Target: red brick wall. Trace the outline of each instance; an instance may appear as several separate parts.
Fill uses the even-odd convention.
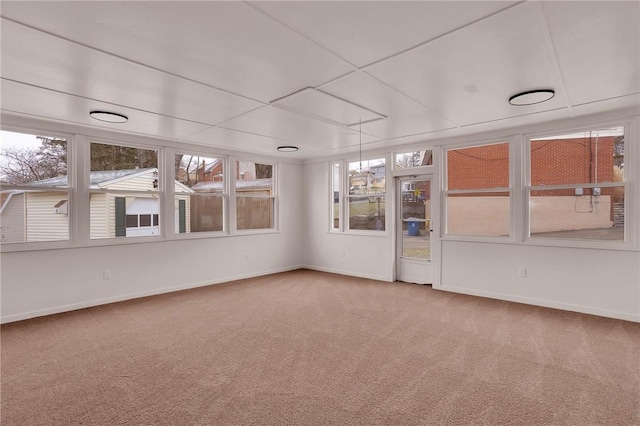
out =
[[[608,182],[613,182],[613,159],[614,137],[589,138],[584,138],[564,140],[539,140],[531,142],[531,182],[532,186]],[[556,191],[544,191],[543,195],[574,195],[574,190],[558,190]],[[611,189],[602,189],[602,195],[610,194]]]
[[[531,142],[531,185],[549,185],[609,182],[613,182],[613,160],[614,136],[597,138],[582,138],[566,140],[537,140]],[[448,151],[447,158],[448,188],[460,190],[505,187],[509,186],[509,153],[508,144],[504,143]],[[574,195],[574,189],[547,191],[537,195]],[[612,189],[602,188],[602,195],[611,195]]]
[[[222,176],[218,176],[222,174],[222,169],[223,163],[221,162],[216,165],[213,169],[205,173],[204,171],[205,163],[203,159],[203,164],[199,170],[198,177],[200,182],[213,181],[222,181]]]
[[[447,152],[447,162],[448,188],[456,190],[494,188],[498,187],[507,188],[509,185],[509,147],[507,143],[488,145],[477,147],[472,147],[455,150],[451,150]]]

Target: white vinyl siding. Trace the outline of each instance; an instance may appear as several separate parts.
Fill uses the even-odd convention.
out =
[[[0,219],[0,239],[2,243],[7,243],[24,242],[26,237],[25,220],[25,210],[24,193],[14,193],[5,203]]]
[[[68,192],[27,192],[26,217],[28,225],[27,230],[27,241],[47,241],[64,240],[69,239],[69,226],[68,215],[56,213],[55,205],[64,200],[68,200]]]
[[[153,187],[153,181],[158,179],[158,177],[153,175],[153,171],[149,170],[146,174],[131,177],[127,177],[100,185],[101,188],[111,190],[141,191],[145,192],[148,191],[158,191],[158,189]]]
[[[115,230],[112,231],[112,234],[109,234],[109,220],[110,216],[107,207],[108,203],[107,202],[108,195],[103,193],[92,193],[90,196],[90,238],[106,238],[115,234]]]
[[[185,217],[186,229],[185,233],[191,233],[191,222],[190,218],[191,213],[190,208],[190,199],[191,199],[190,195],[185,194],[181,194],[177,191],[183,190],[185,188],[179,187],[176,183],[175,188],[176,193],[175,200],[176,198],[175,205],[176,215],[175,232],[178,233],[178,208],[179,200],[185,200]]]

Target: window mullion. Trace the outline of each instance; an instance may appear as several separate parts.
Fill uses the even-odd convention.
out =
[[[159,171],[162,178],[162,186],[159,188],[160,192],[161,201],[159,213],[160,213],[160,234],[166,239],[175,238],[175,217],[174,213],[175,195],[175,183],[176,179],[175,162],[176,150],[169,148],[165,148],[163,154],[162,161],[158,162],[163,166]]]
[[[229,198],[227,213],[228,218],[227,222],[229,233],[234,235],[237,231],[237,206],[236,197],[237,199],[236,190],[236,178],[238,171],[237,163],[238,159],[236,157],[230,156],[228,159],[228,166],[227,168],[228,172],[227,187]]]
[[[73,138],[72,148],[70,154],[71,157],[68,162],[71,166],[69,172],[71,190],[72,210],[72,215],[70,219],[72,234],[72,240],[79,245],[85,245],[89,243],[90,237],[90,168],[90,146],[89,142],[85,136],[77,133]]]

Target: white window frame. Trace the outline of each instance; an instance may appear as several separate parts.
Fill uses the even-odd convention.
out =
[[[66,139],[67,145],[66,150],[67,160],[67,187],[50,187],[40,186],[36,187],[29,185],[2,185],[2,191],[8,191],[12,190],[19,191],[27,191],[40,190],[46,192],[67,192],[67,204],[68,238],[61,240],[2,243],[0,246],[2,252],[24,251],[63,248],[73,247],[77,239],[77,228],[75,225],[77,214],[77,201],[76,197],[77,189],[77,182],[75,170],[72,166],[76,158],[76,149],[77,145],[73,134],[43,127],[28,127],[9,125],[3,125],[1,130],[5,131],[30,135],[44,135],[62,138]]]
[[[164,168],[170,171],[165,181],[167,202],[166,211],[171,213],[167,215],[166,227],[171,233],[171,238],[176,239],[193,239],[226,236],[230,234],[229,227],[229,178],[230,174],[228,170],[230,163],[228,155],[222,155],[209,152],[191,149],[181,149],[167,148],[165,151],[168,163]],[[175,182],[177,178],[175,174],[175,154],[181,154],[185,155],[186,151],[190,155],[199,155],[203,157],[220,159],[223,163],[223,194],[205,193],[199,194],[195,193],[196,196],[214,196],[222,198],[222,219],[223,229],[219,231],[207,231],[183,233],[179,233],[175,232],[175,218],[173,214],[174,208],[175,198],[177,194],[188,194],[175,191]]]
[[[164,164],[165,153],[163,147],[159,145],[148,145],[126,140],[118,140],[84,135],[86,142],[83,146],[84,161],[78,161],[78,173],[80,178],[80,170],[84,169],[82,175],[83,185],[78,184],[78,190],[83,193],[83,197],[86,201],[85,209],[86,217],[86,227],[82,233],[87,245],[94,246],[106,245],[139,243],[163,240],[167,238],[166,215],[163,210],[166,198],[166,176]],[[147,191],[115,189],[90,189],[90,180],[91,166],[90,161],[91,147],[93,143],[156,151],[157,155],[158,183],[157,191]],[[159,235],[122,237],[91,238],[90,196],[95,193],[113,194],[126,197],[140,195],[157,194],[158,200],[159,228]]]
[[[487,140],[467,142],[443,147],[441,153],[441,172],[440,176],[441,186],[441,240],[513,243],[518,240],[518,219],[521,215],[517,206],[518,194],[521,178],[515,171],[515,166],[520,157],[519,140],[518,136],[512,136]],[[448,189],[448,152],[461,149],[494,145],[507,144],[509,152],[508,156],[509,162],[508,166],[509,186],[505,187],[474,189],[452,190]],[[509,236],[494,236],[470,234],[456,234],[448,233],[448,195],[465,194],[503,193],[508,193],[509,205]]]
[[[342,214],[341,228],[344,234],[378,236],[385,237],[389,235],[390,203],[388,202],[389,190],[389,179],[392,175],[389,165],[393,160],[390,153],[382,154],[370,154],[362,158],[349,158],[343,162],[344,166],[342,176],[342,183],[344,192],[341,194]],[[385,169],[385,189],[384,193],[376,194],[349,194],[349,163],[366,162],[380,159],[384,159]],[[370,197],[372,196],[384,196],[385,202],[385,217],[384,230],[371,230],[351,229],[349,225],[350,220],[349,211],[349,198]]]
[[[232,224],[231,229],[231,234],[239,235],[279,233],[279,203],[278,199],[279,189],[279,178],[278,180],[279,165],[276,161],[257,159],[249,157],[230,157],[228,162],[233,163],[228,167],[229,173],[230,196],[229,209],[229,213]],[[237,162],[249,162],[268,165],[272,165],[272,195],[268,196],[255,195],[238,195],[236,186]],[[237,224],[237,198],[259,198],[272,199],[273,211],[273,223],[271,228],[242,229],[238,229]]]
[[[346,166],[344,160],[335,160],[329,162],[329,233],[340,233],[344,231],[343,195],[345,186],[344,171]],[[335,198],[334,181],[334,167],[338,166],[338,186],[337,191],[338,203],[338,210],[337,215],[334,215]],[[334,221],[337,217],[338,221],[338,227],[334,227]]]
[[[279,223],[280,219],[279,204],[280,166],[277,159],[266,156],[256,155],[249,158],[236,156],[232,150],[218,149],[208,149],[195,144],[176,142],[144,136],[118,134],[108,130],[88,128],[67,124],[48,122],[35,119],[2,115],[5,119],[0,129],[8,131],[36,135],[45,134],[67,139],[67,156],[69,239],[55,241],[8,243],[0,244],[0,252],[15,252],[105,246],[188,239],[213,238],[225,238],[236,235],[253,235],[279,233]],[[160,235],[90,239],[90,193],[95,192],[116,192],[131,195],[137,193],[117,190],[90,190],[90,149],[91,143],[98,143],[152,150],[158,152],[158,191],[160,202],[158,210]],[[226,159],[224,175],[225,201],[223,201],[224,231],[211,231],[183,234],[175,234],[174,202],[175,152],[199,153],[205,157]],[[236,230],[235,160],[273,165],[273,228]],[[3,184],[3,189],[13,188]],[[56,192],[66,189],[55,188]]]
[[[637,161],[639,150],[637,146],[638,136],[638,119],[635,120],[621,120],[602,122],[552,130],[547,130],[543,132],[528,133],[523,135],[524,141],[523,190],[524,212],[523,233],[524,241],[528,245],[579,248],[585,248],[623,250],[638,249],[636,231],[638,224],[635,202],[633,178],[638,166]],[[530,191],[544,190],[587,188],[609,188],[611,187],[623,187],[625,192],[625,224],[623,241],[599,240],[571,238],[530,237]],[[579,133],[615,127],[624,127],[625,146],[624,161],[624,180],[620,182],[612,182],[548,185],[531,185],[531,140],[573,133]]]
[[[411,148],[403,149],[396,151],[392,152],[392,159],[393,165],[392,169],[395,175],[403,175],[406,173],[412,174],[416,174],[416,170],[432,170],[435,163],[435,155],[433,146],[428,146],[423,149],[417,148]],[[399,167],[397,164],[397,156],[400,155],[407,154],[420,151],[431,151],[432,159],[432,164],[428,165],[424,165],[404,167]]]

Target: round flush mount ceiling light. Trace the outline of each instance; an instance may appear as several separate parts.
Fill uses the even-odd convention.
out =
[[[97,110],[93,110],[95,111],[90,111],[90,116],[95,119],[101,121],[112,123],[124,123],[128,121],[128,117],[122,114],[113,112]]]
[[[555,96],[555,91],[551,89],[540,89],[538,90],[533,90],[519,93],[514,95],[509,98],[509,104],[516,106],[524,106],[531,105],[539,103],[544,102],[551,99]]]
[[[287,146],[281,146],[277,147],[277,151],[282,152],[294,152],[298,151],[298,147],[294,146],[290,146],[286,145]]]

